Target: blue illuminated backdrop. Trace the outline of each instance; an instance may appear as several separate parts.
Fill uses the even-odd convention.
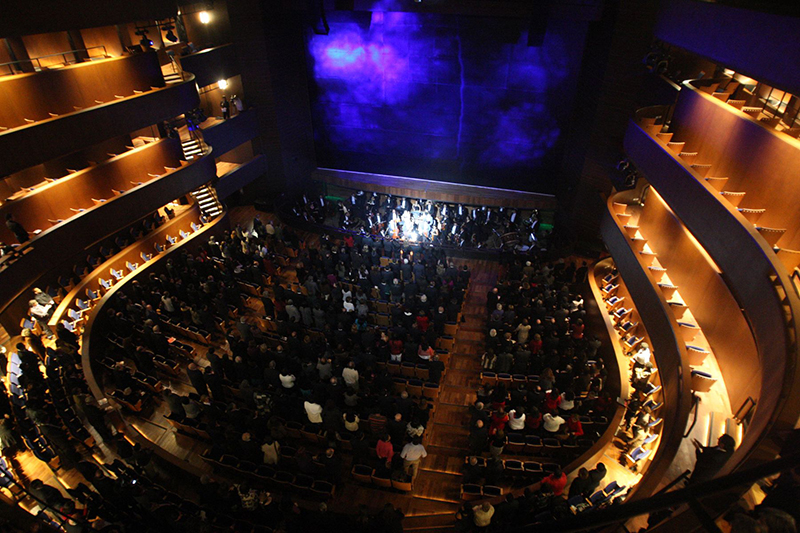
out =
[[[559,162],[561,133],[570,115],[585,33],[585,24],[551,19],[543,47],[527,47],[527,21],[521,21],[394,12],[335,12],[328,15],[329,35],[308,34],[309,68],[311,72],[312,109],[318,165],[327,167],[550,192],[554,189],[553,179]]]

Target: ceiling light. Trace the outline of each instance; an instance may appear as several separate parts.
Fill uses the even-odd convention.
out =
[[[199,18],[200,22],[204,24],[208,24],[209,23],[211,18],[209,13],[206,11],[201,11],[199,14]]]
[[[223,79],[221,79],[218,81],[218,85],[219,89],[224,90],[227,88],[228,84],[227,80]]]

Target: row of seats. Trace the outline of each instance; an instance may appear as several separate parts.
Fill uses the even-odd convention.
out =
[[[211,452],[207,451],[200,457],[218,472],[230,475],[235,478],[246,478],[261,486],[281,491],[293,491],[301,497],[314,500],[323,501],[329,500],[335,494],[335,486],[328,481],[304,474],[293,474],[292,472],[267,465],[257,465],[249,461],[241,460],[231,455],[223,455],[215,458]],[[297,450],[288,446],[283,446],[280,451],[282,464],[292,463]]]
[[[410,492],[412,489],[412,481],[405,475],[403,480],[394,479],[389,473],[380,472],[369,466],[361,464],[357,464],[352,467],[351,474],[353,479],[365,485],[383,489],[392,489],[402,492]]]
[[[17,428],[22,437],[25,444],[38,459],[46,463],[50,463],[52,467],[57,468],[59,463],[57,455],[48,441],[29,417],[26,412],[27,396],[20,383],[19,379],[22,374],[21,363],[18,353],[12,352],[7,366],[9,399],[11,400],[12,410],[17,424]]]

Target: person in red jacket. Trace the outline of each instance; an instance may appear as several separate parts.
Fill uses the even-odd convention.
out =
[[[566,422],[569,434],[575,437],[581,437],[584,433],[580,419],[579,415],[574,412]]]
[[[491,421],[489,431],[489,436],[493,436],[499,431],[504,430],[509,418],[506,412],[500,411],[494,411],[491,417]]]
[[[421,310],[416,318],[417,325],[421,332],[426,333],[429,326],[429,319],[425,312]]]
[[[549,476],[542,479],[541,483],[549,485],[552,488],[554,496],[559,497],[562,495],[567,483],[567,478],[566,474],[562,472],[560,467],[556,467],[554,472]]]

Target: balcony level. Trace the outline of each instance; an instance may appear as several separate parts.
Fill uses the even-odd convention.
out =
[[[698,154],[706,153],[705,148],[726,139],[732,143],[720,158],[712,162],[710,173],[669,144],[674,142],[644,117],[642,126],[631,120],[624,141],[626,152],[651,185],[717,266],[721,276],[737,303],[750,327],[758,352],[758,364],[763,370],[759,384],[756,410],[740,447],[723,472],[727,473],[750,458],[766,459],[770,453],[758,454],[770,443],[769,435],[776,435],[795,426],[800,408],[800,376],[796,371],[798,353],[795,341],[800,313],[800,299],[785,267],[765,237],[738,208],[721,194],[714,178],[727,177],[713,170],[716,164],[738,176],[742,169],[757,168],[751,160],[759,160],[762,150],[769,155],[774,147],[761,145],[757,151],[743,138],[744,132],[760,135],[762,126],[723,108],[710,107],[715,98],[684,89],[675,110],[673,126],[682,136],[688,133],[685,101],[690,99],[712,114],[701,113],[696,117],[698,129],[706,123],[705,136],[694,138]],[[725,119],[723,131],[715,130],[721,125],[714,117]],[[774,175],[769,164],[765,163],[765,172]],[[651,115],[652,110],[640,110],[640,115]],[[718,101],[719,107],[728,105]]]
[[[181,64],[181,68],[194,74],[199,87],[204,87],[215,83],[222,79],[227,79],[239,74],[237,67],[238,63],[234,45],[230,43],[206,49],[177,58]]]
[[[204,140],[209,145],[213,147],[217,154],[223,154],[244,143],[258,136],[259,132],[257,110],[253,108],[249,108],[225,120],[214,117],[208,119],[200,125]]]
[[[610,197],[601,224],[601,235],[613,257],[617,269],[625,280],[628,293],[634,302],[644,328],[648,332],[651,346],[661,380],[663,404],[662,412],[663,424],[661,442],[646,474],[637,487],[637,494],[650,495],[661,485],[683,441],[683,435],[692,405],[691,370],[688,361],[686,344],[680,335],[678,321],[669,303],[670,295],[665,292],[648,272],[655,255],[632,242],[624,226],[627,222],[627,217],[618,216],[613,203],[619,201],[619,197]]]
[[[75,65],[58,70],[8,77],[0,81],[0,88],[4,102],[10,102],[0,114],[0,150],[4,155],[0,163],[0,176],[4,176],[76,151],[93,144],[143,128],[180,114],[199,105],[199,98],[193,76],[184,72],[184,79],[165,86],[156,54],[152,52],[125,57]],[[128,80],[124,83],[111,81],[118,78]]]
[[[205,154],[184,165],[137,184],[130,184],[130,188],[121,193],[76,214],[72,217],[42,232],[26,248],[26,252],[0,272],[0,319],[7,330],[11,332],[19,329],[18,321],[20,314],[16,314],[14,319],[8,318],[11,314],[6,312],[12,303],[23,301],[29,295],[32,286],[46,270],[71,258],[77,249],[82,249],[123,228],[162,206],[165,200],[178,198],[214,179],[216,171],[213,154],[210,150]]]

